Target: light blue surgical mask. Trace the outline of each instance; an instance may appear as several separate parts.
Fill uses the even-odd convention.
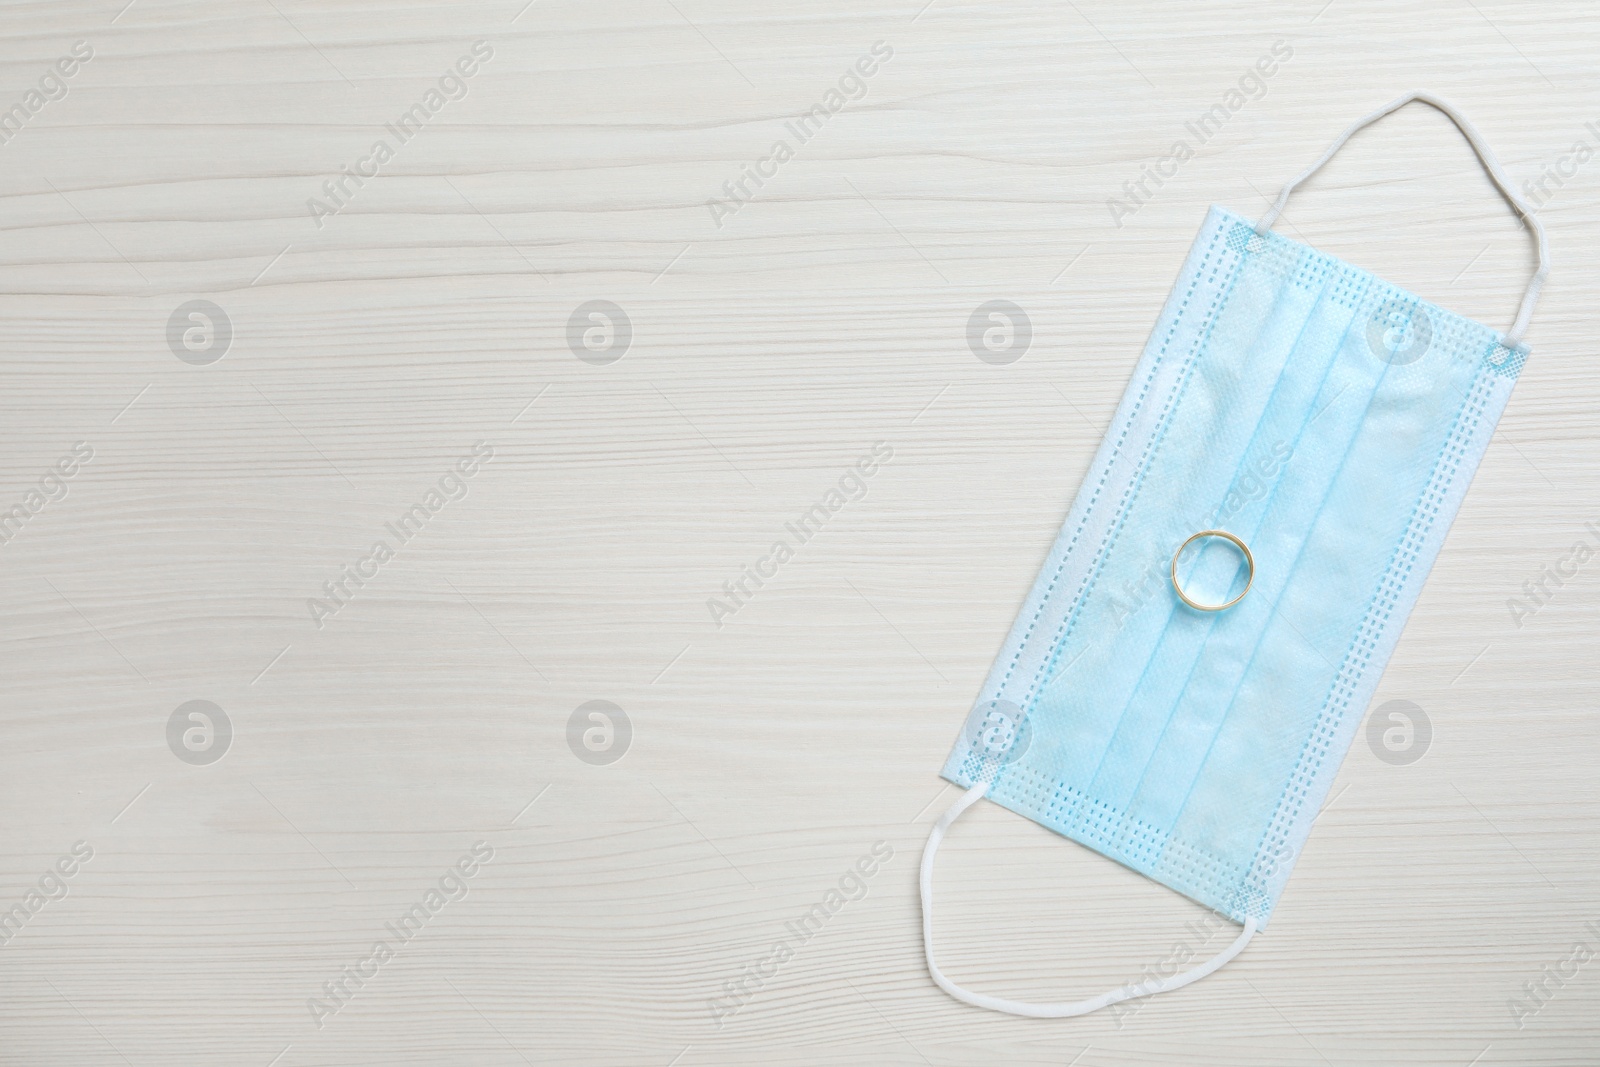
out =
[[[1545,235],[1474,128],[1444,101],[1416,92],[1357,122],[1307,171],[1290,183],[1258,225],[1214,207],[1198,235],[1063,528],[942,772],[967,790],[930,833],[921,868],[924,940],[929,971],[943,989],[967,1003],[1016,1014],[1061,1018],[1189,984],[1228,962],[1267,922],[1527,357],[1522,338],[1548,268]],[[932,874],[935,851],[953,820],[984,796],[1164,884],[1243,926],[1223,953],[1181,975],[1123,987],[1075,1004],[1030,1004],[969,992],[942,974],[932,952]],[[1416,99],[1450,116],[1537,240],[1540,267],[1506,336],[1439,307],[1346,263],[1269,230],[1293,188],[1321,167],[1352,133]]]

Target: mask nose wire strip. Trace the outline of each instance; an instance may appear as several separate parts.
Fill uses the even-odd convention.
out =
[[[1538,261],[1537,269],[1529,282],[1514,322],[1502,343],[1508,348],[1519,347],[1551,267],[1545,231],[1531,207],[1517,195],[1511,181],[1503,171],[1494,153],[1477,129],[1449,102],[1426,92],[1414,91],[1398,98],[1356,122],[1337,138],[1316,162],[1284,186],[1273,206],[1263,215],[1255,231],[1264,236],[1280,215],[1292,191],[1318,171],[1356,132],[1414,101],[1427,104],[1445,114],[1467,139],[1488,175],[1502,195],[1518,214],[1535,238]]]
[[[1237,956],[1257,931],[1254,917],[1247,918],[1242,932],[1234,942],[1213,958],[1185,972],[1165,978],[1127,985],[1075,1003],[1039,1004],[1015,1001],[973,992],[954,983],[941,970],[934,959],[932,930],[933,908],[932,878],[935,855],[947,831],[957,818],[986,794],[990,783],[980,782],[963,794],[938,820],[931,831],[923,853],[920,870],[920,891],[925,954],[929,972],[940,988],[956,999],[973,1006],[1024,1017],[1043,1018],[1060,1018],[1084,1015],[1123,1001],[1175,990],[1210,975]]]

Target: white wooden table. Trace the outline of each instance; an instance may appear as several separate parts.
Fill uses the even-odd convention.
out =
[[[1600,562],[1575,563],[1574,543],[1600,544],[1596,241],[1600,238],[1600,16],[1585,2],[1301,0],[1276,5],[932,0],[741,5],[715,0],[428,4],[110,1],[9,5],[0,30],[0,166],[0,510],[22,508],[0,550],[5,660],[0,707],[0,911],[20,907],[0,948],[0,1063],[22,1065],[821,1064],[1593,1064],[1600,1059],[1600,745],[1595,654]],[[1423,758],[1396,765],[1359,738],[1268,932],[1216,977],[1128,1012],[1046,1023],[969,1010],[934,988],[921,961],[914,871],[928,825],[952,796],[936,772],[1066,510],[1207,204],[1254,214],[1352,118],[1415,86],[1453,98],[1483,128],[1518,182],[1537,181],[1557,267],[1529,340],[1536,350],[1373,705],[1410,700],[1432,723]],[[953,974],[1005,996],[1068,999],[1120,984],[1194,935],[1199,906],[993,805],[980,805],[941,856],[941,947]],[[1442,116],[1412,107],[1359,139],[1290,205],[1283,230],[1496,327],[1508,323],[1533,258],[1525,235]],[[724,591],[879,441],[885,451],[861,495],[734,606]],[[1173,175],[1126,211],[1109,207],[1276,47],[1289,52]],[[990,299],[1018,304],[1033,330],[1021,359],[994,365],[968,347],[968,316]],[[772,947],[865,856],[874,874],[778,967]],[[1536,611],[1507,606],[1544,581]]]

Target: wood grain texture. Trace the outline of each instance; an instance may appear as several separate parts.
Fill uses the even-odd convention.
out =
[[[39,2],[9,4],[0,31],[1,109],[22,101],[81,40],[94,54],[0,145],[0,511],[20,502],[81,441],[94,456],[0,548],[2,911],[83,841],[94,852],[0,949],[0,1064],[50,1065],[815,1064],[1571,1065],[1600,1063],[1600,961],[1550,985],[1580,941],[1600,947],[1600,745],[1595,648],[1600,562],[1583,567],[1519,625],[1506,605],[1600,520],[1600,369],[1594,351],[1600,163],[1570,153],[1600,151],[1600,11],[1582,2],[1303,0],[1280,4],[648,0],[369,4],[294,0]],[[1418,86],[1457,101],[1521,182],[1565,168],[1542,208],[1557,266],[1529,339],[1536,349],[1379,691],[1425,708],[1435,733],[1420,762],[1390,766],[1358,739],[1267,934],[1216,977],[1123,1015],[1044,1023],[969,1010],[935,989],[922,964],[914,870],[929,823],[951,797],[936,772],[1068,506],[1207,204],[1254,214],[1353,117]],[[942,955],[957,978],[1009,997],[1072,999],[1127,980],[1183,942],[1199,906],[1001,809],[980,804],[940,857]],[[1413,107],[1359,138],[1290,204],[1282,230],[1489,324],[1509,323],[1532,259],[1527,240],[1443,117]],[[894,449],[869,486],[720,629],[705,604],[878,440]],[[1280,40],[1294,50],[1263,89],[1119,227],[1106,206]],[[482,441],[494,456],[320,628],[306,605]],[[893,858],[729,1019],[707,1007],[880,840]],[[494,856],[320,1027],[308,1007],[480,841]],[[894,55],[733,214],[707,209],[878,41]],[[967,348],[967,317],[991,298],[1026,308],[1035,335],[1022,360],[994,367]],[[218,704],[234,729],[225,758],[196,767],[168,750],[168,717],[191,699]],[[568,348],[568,316],[592,299],[625,308],[633,336],[623,359],[595,366]],[[234,332],[224,358],[195,366],[168,347],[168,317],[195,298],[219,304]],[[632,744],[619,762],[591,766],[568,746],[568,719],[591,699],[626,710]],[[481,40],[492,53],[405,143],[385,131]],[[387,136],[394,154],[319,225],[307,203]],[[1507,1003],[1541,980],[1552,993],[1519,1027]]]

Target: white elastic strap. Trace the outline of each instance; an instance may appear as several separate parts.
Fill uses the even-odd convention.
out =
[[[1539,265],[1528,285],[1515,320],[1503,343],[1509,348],[1517,347],[1527,329],[1541,290],[1548,276],[1550,263],[1545,231],[1535,216],[1533,209],[1518,196],[1491,149],[1474,126],[1450,102],[1417,90],[1400,97],[1356,122],[1337,138],[1316,162],[1284,186],[1275,203],[1256,226],[1256,232],[1264,236],[1280,215],[1292,191],[1318,171],[1359,130],[1414,101],[1430,105],[1448,117],[1467,139],[1491,180],[1535,236]]]
[[[1037,1004],[1010,1000],[972,992],[954,983],[941,970],[934,959],[932,930],[933,906],[932,878],[935,854],[949,828],[957,818],[986,794],[990,784],[979,783],[968,790],[941,816],[931,831],[921,860],[920,887],[925,955],[929,972],[939,987],[956,999],[973,1006],[1020,1016],[1039,1018],[1061,1018],[1083,1015],[1126,1000],[1172,991],[1210,975],[1238,955],[1256,932],[1255,918],[1247,918],[1242,932],[1234,942],[1213,958],[1181,974],[1124,986],[1079,1002],[1056,1004]]]

